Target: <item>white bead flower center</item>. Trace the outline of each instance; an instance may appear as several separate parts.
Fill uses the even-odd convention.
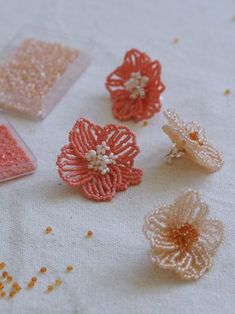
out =
[[[85,157],[88,162],[88,169],[92,169],[96,171],[98,171],[103,175],[104,175],[110,172],[110,170],[108,166],[110,164],[116,164],[115,159],[118,157],[111,153],[108,156],[105,152],[110,150],[110,147],[106,145],[107,144],[103,141],[101,145],[97,145],[95,150],[90,150],[86,153]]]
[[[130,98],[132,99],[136,99],[140,96],[142,98],[146,97],[145,96],[145,87],[147,84],[149,80],[150,79],[146,76],[141,76],[140,72],[134,72],[132,73],[131,74],[129,80],[127,80],[124,84],[125,89],[130,92]]]

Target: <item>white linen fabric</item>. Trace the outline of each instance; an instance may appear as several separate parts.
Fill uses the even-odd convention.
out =
[[[9,271],[24,288],[13,300],[0,300],[0,314],[29,314],[71,314],[122,314],[189,313],[193,314],[234,313],[235,303],[235,149],[234,142],[235,128],[235,23],[231,19],[235,12],[235,0],[162,1],[158,0],[141,1],[119,0],[108,1],[46,0],[41,1],[23,0],[0,0],[0,14],[1,28],[0,44],[2,48],[25,23],[32,23],[59,29],[78,39],[77,34],[95,40],[95,46],[90,67],[43,122],[35,122],[9,114],[5,114],[38,158],[38,169],[35,174],[0,184],[1,217],[0,222],[0,260],[7,263]],[[110,98],[104,86],[106,76],[121,63],[125,52],[132,48],[138,48],[162,63],[162,79],[167,88],[163,95],[164,108],[171,108],[177,111],[184,120],[196,120],[207,129],[211,140],[224,153],[225,164],[219,172],[209,175],[187,159],[178,160],[171,166],[164,164],[164,156],[170,148],[170,141],[161,129],[164,120],[162,112],[149,121],[148,126],[142,128],[142,123],[125,122],[136,134],[141,153],[136,159],[136,166],[143,169],[144,174],[142,183],[116,195],[112,201],[98,203],[88,200],[60,180],[55,164],[56,156],[68,139],[68,133],[78,117],[85,117],[98,124],[121,123],[112,117]],[[225,225],[225,239],[215,258],[212,270],[197,282],[186,283],[178,280],[172,274],[159,270],[151,264],[148,255],[149,245],[141,231],[145,215],[159,205],[173,201],[186,188],[198,189],[211,209],[210,214],[222,220]],[[50,294],[44,292],[47,286],[57,278],[62,278],[62,285]],[[25,289],[27,282],[33,275],[38,275],[38,282],[32,291]],[[64,271],[68,264],[74,265],[74,271],[68,275]],[[36,274],[43,264],[49,271],[44,275]],[[42,233],[49,224],[53,227],[53,233],[49,235]],[[85,238],[85,232],[90,229],[95,235],[90,239]],[[223,91],[231,88],[231,95],[224,96]],[[178,44],[172,44],[173,38],[179,38]]]

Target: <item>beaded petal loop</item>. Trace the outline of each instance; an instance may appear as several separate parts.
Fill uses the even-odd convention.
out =
[[[132,49],[126,53],[124,59],[123,64],[115,69],[107,78],[106,82],[106,86],[111,96],[113,103],[112,111],[116,118],[123,121],[134,119],[136,121],[148,119],[161,110],[160,94],[164,91],[165,87],[161,81],[160,77],[161,71],[161,65],[159,61],[152,61],[148,55],[135,49]]]
[[[185,154],[195,162],[209,171],[214,172],[220,169],[223,164],[223,158],[222,154],[215,149],[208,141],[206,133],[204,129],[200,125],[193,121],[188,123],[186,123],[180,119],[180,118],[174,111],[167,110],[164,114],[167,120],[168,124],[165,124],[162,129],[168,135],[171,140],[173,144],[172,150],[170,152],[167,156],[167,162],[171,163],[173,159],[181,157]]]
[[[165,205],[157,209],[146,217],[143,231],[146,237],[150,241],[151,251],[151,257],[152,261],[165,270],[171,270],[178,274],[182,279],[189,280],[194,280],[198,279],[208,271],[212,265],[212,259],[223,239],[223,225],[218,219],[207,219],[206,216],[209,210],[206,204],[200,201],[198,192],[193,190],[186,190],[172,205]]]
[[[127,127],[110,124],[103,127],[93,124],[85,119],[79,119],[75,124],[69,135],[69,144],[63,147],[59,156],[58,155],[57,163],[59,174],[63,180],[67,182],[69,185],[79,187],[82,192],[89,198],[98,201],[111,200],[116,192],[126,190],[131,185],[137,185],[141,182],[142,171],[133,167],[135,158],[139,152],[139,148],[136,143],[136,137]]]

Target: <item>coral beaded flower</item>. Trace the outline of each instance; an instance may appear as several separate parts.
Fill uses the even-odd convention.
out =
[[[152,61],[148,55],[141,52],[136,49],[132,49],[125,54],[123,64],[115,69],[107,78],[106,87],[110,93],[113,103],[112,111],[116,118],[123,121],[133,119],[137,121],[150,118],[161,109],[160,94],[164,91],[165,87],[161,81],[160,77],[161,71],[161,66],[159,61]]]
[[[146,218],[143,230],[148,240],[150,240],[151,252],[151,260],[161,268],[174,271],[182,278],[186,280],[195,280],[201,277],[207,271],[212,267],[212,258],[215,254],[223,238],[223,225],[219,220],[206,218],[208,208],[206,204],[201,202],[199,196],[198,192],[191,190],[187,190],[171,205],[165,205],[159,208],[154,212],[148,215]]]
[[[215,149],[208,141],[206,133],[204,129],[200,127],[200,125],[193,121],[188,123],[186,123],[180,119],[178,115],[172,111],[168,110],[164,113],[168,123],[169,124],[165,124],[162,129],[170,138],[173,144],[173,147],[171,151],[167,156],[167,160],[170,164],[174,158],[178,158],[186,154],[190,158],[195,162],[209,171],[214,172],[220,169],[223,164],[223,159],[222,154]]]
[[[111,200],[115,193],[121,191],[126,190],[131,185],[136,185],[140,183],[142,171],[133,167],[134,163],[134,159],[139,152],[139,148],[136,143],[136,137],[127,127],[110,124],[103,127],[93,124],[85,119],[80,119],[75,124],[69,135],[69,144],[63,147],[57,161],[58,170],[62,179],[72,186],[79,187],[82,192],[89,198],[99,201]]]

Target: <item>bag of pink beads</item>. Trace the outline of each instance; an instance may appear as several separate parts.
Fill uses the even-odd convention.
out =
[[[37,166],[36,159],[32,153],[29,149],[24,143],[20,137],[8,121],[0,117],[0,182],[12,179],[29,174],[33,173],[36,169]]]
[[[81,40],[79,48],[72,48],[68,41],[68,37],[57,32],[51,32],[32,26],[28,26],[23,29],[7,46],[0,55],[0,108],[6,110],[23,114],[28,117],[36,119],[44,119],[56,104],[65,94],[86,68],[90,59],[87,51],[89,43]]]

